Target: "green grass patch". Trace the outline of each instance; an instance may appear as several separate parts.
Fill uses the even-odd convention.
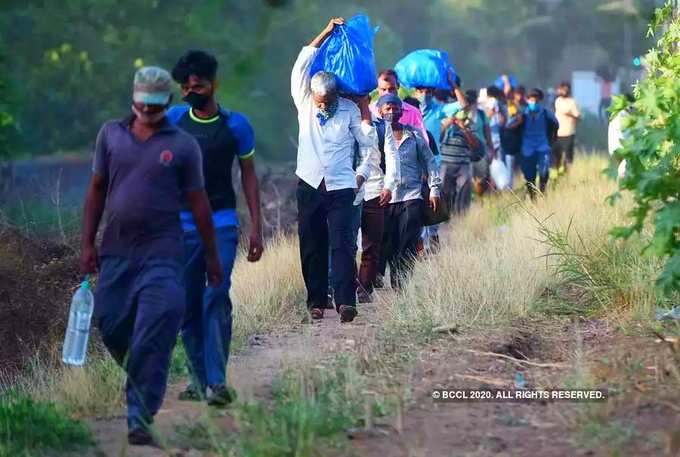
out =
[[[190,373],[189,371],[188,358],[186,351],[181,338],[178,339],[172,355],[169,372],[169,383],[174,383],[179,381],[186,377],[188,377]]]
[[[583,427],[582,432],[584,445],[589,448],[593,448],[601,446],[605,446],[612,451],[612,455],[619,455],[624,445],[632,440],[640,437],[640,435],[633,426],[627,426],[618,421],[609,422],[591,421]]]
[[[366,377],[358,370],[355,360],[348,356],[340,356],[325,364],[287,371],[274,382],[272,402],[248,402],[236,404],[230,411],[239,432],[231,433],[218,426],[213,418],[206,417],[196,423],[179,427],[176,431],[175,444],[211,451],[221,456],[303,457],[320,455],[329,448],[343,449],[347,442],[346,431],[353,427],[370,425],[374,417],[390,414],[391,403],[380,396],[366,394]]]
[[[539,222],[539,232],[541,240],[549,247],[548,260],[555,268],[557,275],[557,281],[536,304],[536,310],[550,314],[591,316],[628,317],[640,321],[649,321],[653,319],[657,307],[668,308],[679,296],[665,296],[654,283],[654,279],[661,270],[662,265],[659,259],[641,254],[643,243],[641,236],[624,241],[611,240],[606,232],[598,238],[589,237],[585,238],[570,226],[563,230],[550,227],[547,222]]]
[[[53,403],[37,402],[30,397],[13,391],[8,391],[0,395],[0,457],[24,457],[45,455],[49,451],[72,451],[93,443],[89,430],[86,425],[81,422],[71,419],[64,411]]]
[[[59,234],[65,236],[73,235],[80,230],[82,218],[82,207],[74,205],[68,205],[58,206],[49,201],[41,200],[21,201],[0,207],[0,223],[17,229],[27,236],[36,235],[46,235]]]

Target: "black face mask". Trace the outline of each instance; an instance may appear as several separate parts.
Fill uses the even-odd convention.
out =
[[[188,103],[191,107],[196,109],[201,110],[207,105],[211,98],[209,95],[199,94],[195,92],[189,92],[185,97],[184,95],[183,100]]]

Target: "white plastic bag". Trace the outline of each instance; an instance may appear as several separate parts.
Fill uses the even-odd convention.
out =
[[[490,164],[490,173],[493,180],[498,190],[503,190],[509,188],[510,178],[510,172],[506,166],[502,161],[495,157]]]

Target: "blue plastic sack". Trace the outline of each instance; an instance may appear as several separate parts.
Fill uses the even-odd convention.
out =
[[[400,60],[395,66],[395,70],[399,79],[400,84],[408,88],[424,87],[451,90],[448,74],[455,80],[456,74],[454,68],[448,61],[448,54],[446,51],[434,49],[420,49],[410,53]]]
[[[365,15],[357,15],[346,21],[345,25],[335,27],[330,37],[326,39],[320,47],[319,52],[312,65],[311,70],[312,75],[319,71],[327,71],[335,74],[340,92],[352,95],[365,95],[377,88],[377,75],[373,49],[373,39],[376,32],[370,25],[370,19]]]
[[[493,85],[498,88],[502,90],[504,89],[504,82],[502,76],[503,75],[499,75],[494,82]],[[513,89],[518,87],[518,82],[516,78],[512,75],[508,75],[508,78],[510,82],[510,84]]]

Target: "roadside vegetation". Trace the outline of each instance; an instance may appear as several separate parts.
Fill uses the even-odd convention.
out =
[[[168,445],[209,449],[220,455],[273,455],[312,456],[329,449],[339,454],[349,445],[348,436],[386,427],[397,428],[414,397],[408,375],[415,369],[420,351],[461,332],[472,337],[516,326],[517,321],[591,319],[605,322],[625,335],[680,335],[678,325],[656,323],[655,309],[670,306],[678,297],[661,294],[652,281],[663,267],[658,258],[639,255],[646,232],[623,242],[609,238],[610,227],[624,221],[631,202],[610,206],[602,202],[617,186],[602,175],[607,162],[598,156],[581,157],[567,176],[561,177],[536,204],[524,199],[522,193],[497,197],[474,206],[466,217],[453,222],[439,253],[418,264],[408,287],[398,295],[387,291],[379,295],[382,322],[376,332],[335,358],[301,362],[280,373],[271,400],[245,399],[229,410],[234,422],[226,428],[218,417],[208,417],[179,428],[174,436],[163,437]],[[297,260],[296,240],[283,237],[272,240],[262,263],[237,262],[234,275],[235,348],[245,347],[252,335],[299,326],[304,317],[304,290]],[[95,344],[89,363],[82,369],[64,369],[58,362],[58,354],[32,361],[11,386],[24,398],[47,405],[57,404],[65,418],[107,417],[121,409],[124,374]],[[599,386],[605,381],[624,393],[642,379],[631,361],[623,362],[612,354],[597,354],[597,360],[577,337],[559,356],[573,367],[558,378],[560,385]],[[578,406],[559,412],[571,431],[581,433],[583,446],[630,442],[637,436],[633,426],[624,422],[609,424],[600,411]],[[653,391],[661,394],[660,401],[680,391],[680,378],[675,371],[662,369]],[[173,360],[172,381],[184,380],[186,359],[180,344]],[[531,331],[549,333],[553,327],[537,325]],[[602,366],[608,366],[608,376],[603,379]],[[611,433],[622,437],[618,441],[607,438]],[[670,354],[663,362],[673,366]],[[638,355],[643,362],[648,353]]]

